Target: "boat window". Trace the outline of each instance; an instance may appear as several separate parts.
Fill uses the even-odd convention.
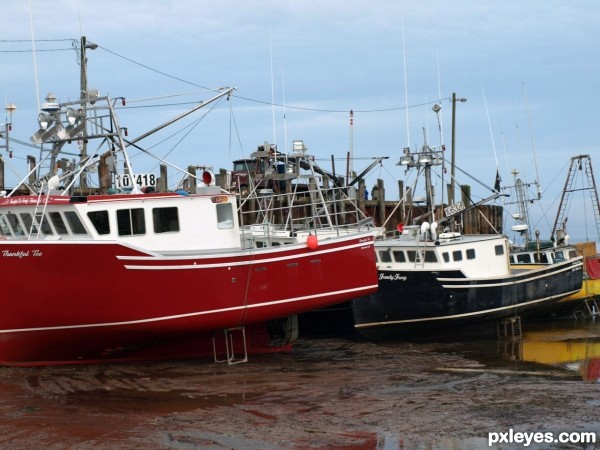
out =
[[[527,254],[518,254],[517,257],[517,262],[523,264],[527,264],[532,262],[529,254],[525,253]]]
[[[407,254],[409,262],[414,263],[415,261],[416,255],[416,251],[407,250]]]
[[[449,253],[447,252],[443,252],[442,254],[444,262],[449,263],[447,262],[451,262],[450,261]]]
[[[217,224],[219,229],[228,229],[233,228],[234,221],[233,220],[233,209],[231,203],[220,203],[216,204],[217,212]]]
[[[468,260],[472,260],[475,259],[476,256],[475,251],[474,249],[467,249],[466,252],[466,256]]]
[[[570,250],[568,253],[568,259],[576,258],[577,254],[576,250]]]
[[[24,234],[23,229],[20,223],[16,214],[12,213],[8,213],[7,216],[7,220],[15,235],[22,235]]]
[[[496,245],[495,248],[495,253],[498,257],[499,256],[504,254],[504,246],[502,245]],[[511,262],[512,260],[512,255],[511,257]]]
[[[49,215],[51,221],[56,231],[59,235],[68,235],[68,230],[64,221],[60,213],[58,212],[51,212]]]
[[[72,233],[78,235],[87,234],[87,232],[76,212],[72,211],[66,211],[64,214],[67,220],[67,222],[70,228]]]
[[[26,230],[30,230],[32,234],[35,233],[37,234],[37,227],[35,226],[32,227],[32,223],[33,225],[31,214],[27,213],[21,213],[20,216]]]
[[[463,253],[459,250],[452,252],[453,260],[454,261],[460,261],[463,259],[462,254]]]
[[[400,250],[396,250],[394,251],[393,252],[393,257],[395,262],[403,263],[406,262],[406,258],[404,252]]]
[[[110,233],[109,215],[107,210],[103,210],[101,211],[94,211],[88,212],[87,216],[90,220],[96,231],[100,235],[105,235]]]
[[[242,171],[246,170],[250,172],[256,172],[257,170],[257,165],[255,161],[236,161],[235,163],[234,161],[234,166],[233,170],[236,171]]]
[[[510,255],[509,258],[510,263],[513,264],[515,263],[515,260],[514,255]]]
[[[54,233],[51,226],[50,225],[47,215],[42,215],[41,220],[41,230],[42,234],[47,235],[53,235]]]
[[[143,208],[137,208],[135,209],[129,209],[117,210],[117,218],[118,234],[122,236],[141,235],[146,233],[145,226],[144,212]]]
[[[383,263],[388,263],[392,261],[390,251],[386,250],[380,250],[378,253],[379,261]]]
[[[538,255],[537,251],[534,255],[534,259],[536,263],[548,263],[548,257],[546,253],[541,253]]]
[[[180,228],[178,216],[178,209],[175,207],[163,207],[161,208],[153,208],[152,212],[153,216],[153,228],[155,233],[178,232]]]
[[[430,250],[425,252],[425,262],[428,263],[436,263],[437,261],[437,257],[434,251],[433,251]]]
[[[4,215],[0,215],[0,234],[2,235],[9,236],[12,234],[6,218]]]
[[[29,213],[21,213],[20,215],[23,222],[27,230],[31,230],[31,233],[37,233],[37,225],[33,224],[32,215]],[[51,228],[45,215],[41,215],[41,223],[40,230],[42,234],[47,235],[52,235],[53,233]]]
[[[563,251],[555,251],[557,252],[553,252],[553,261],[556,262],[564,261],[565,260],[565,256]]]

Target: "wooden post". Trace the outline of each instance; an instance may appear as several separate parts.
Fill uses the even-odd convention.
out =
[[[188,191],[192,194],[196,194],[197,179],[196,178],[196,170],[197,170],[196,166],[188,166],[187,172],[191,175],[188,175]]]
[[[158,192],[166,192],[168,189],[168,184],[167,167],[165,164],[161,164],[160,167],[160,176],[157,184],[157,188]]]
[[[358,209],[359,209],[364,212],[365,210],[365,183],[364,179],[360,179],[358,184],[357,197],[357,201]]]
[[[32,172],[34,168],[36,165],[36,160],[35,156],[27,155],[27,159],[28,167],[30,173],[28,181],[29,185],[32,185],[36,180],[36,173]]]
[[[385,223],[385,200],[384,181],[381,179],[377,179],[378,195],[378,204],[377,208],[378,212],[378,224],[381,226]]]
[[[229,184],[227,178],[227,170],[222,168],[221,168],[219,172],[219,185],[221,188],[225,190],[229,190]]]
[[[463,212],[462,216],[463,228],[463,233],[468,234],[473,234],[474,230],[478,228],[474,222],[478,217],[477,211],[473,210]],[[471,203],[471,189],[469,185],[462,185],[460,189],[461,189],[461,199],[466,207],[469,207]]]

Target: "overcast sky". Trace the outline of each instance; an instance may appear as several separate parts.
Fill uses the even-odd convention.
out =
[[[511,172],[515,168],[526,183],[539,180],[543,199],[532,207],[532,226],[548,237],[556,212],[571,155],[590,154],[600,166],[595,137],[598,129],[600,21],[600,5],[595,1],[426,1],[247,1],[147,0],[136,2],[109,0],[11,0],[3,2],[0,23],[0,97],[18,106],[13,118],[13,137],[26,141],[37,129],[37,89],[42,99],[50,91],[63,101],[78,97],[80,67],[71,43],[84,35],[99,48],[88,51],[88,85],[107,95],[128,98],[128,107],[120,112],[120,123],[135,137],[189,107],[180,103],[207,99],[213,94],[205,88],[238,87],[230,102],[222,102],[209,116],[152,149],[179,165],[197,164],[230,169],[232,159],[247,156],[264,141],[275,142],[281,150],[291,149],[291,140],[302,139],[322,165],[330,169],[331,154],[336,158],[336,172],[345,172],[345,156],[352,147],[356,172],[367,166],[373,156],[390,156],[383,166],[374,170],[368,179],[369,191],[378,177],[385,179],[388,201],[398,198],[396,179],[405,179],[405,172],[396,164],[404,147],[419,150],[426,136],[432,146],[444,141],[450,159],[452,92],[468,101],[456,105],[456,165],[491,187],[498,168],[504,185],[514,185]],[[569,217],[569,232],[574,239],[598,239],[594,221],[584,225],[583,214],[593,216],[591,206],[579,205]],[[25,175],[25,156],[36,150],[16,145],[11,163],[19,174]],[[472,185],[476,200],[490,193],[458,172],[460,182]],[[187,121],[145,143],[149,148],[192,122]],[[441,103],[442,138],[435,113],[431,109],[435,102]],[[32,51],[30,17],[36,42],[35,69]],[[355,111],[354,128],[349,127],[349,110]],[[157,170],[150,164],[143,171]]]

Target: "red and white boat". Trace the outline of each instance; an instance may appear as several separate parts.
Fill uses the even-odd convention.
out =
[[[200,184],[187,172],[189,192],[156,190],[155,175],[135,173],[126,149],[142,138],[128,141],[117,122],[112,98],[89,95],[82,101],[43,104],[39,131],[32,136],[32,142],[42,144],[40,161],[14,191],[0,199],[0,281],[3,292],[0,298],[0,365],[36,365],[165,358],[203,355],[207,349],[218,358],[214,335],[224,335],[229,362],[235,352],[270,348],[274,320],[289,326],[286,317],[374,292],[378,286],[372,229],[358,221],[338,226],[336,220],[304,220],[308,228],[296,229],[286,235],[267,223],[240,225],[237,197],[211,184],[211,173],[204,172]],[[62,152],[79,139],[108,144],[108,150],[73,161],[59,159]],[[99,171],[98,189],[76,186],[76,181],[90,172]],[[325,203],[316,214],[330,218],[330,209]],[[206,105],[229,94],[230,89],[202,104]],[[232,337],[237,331],[242,338],[236,345]],[[30,193],[19,194],[25,185]],[[289,342],[290,333],[280,344]],[[270,233],[280,233],[271,240]],[[349,213],[346,203],[344,217]]]

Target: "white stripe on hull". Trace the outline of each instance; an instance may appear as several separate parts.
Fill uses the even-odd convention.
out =
[[[243,305],[235,307],[189,313],[170,316],[166,316],[146,319],[118,322],[87,324],[46,327],[14,329],[0,330],[0,334],[10,333],[44,331],[86,328],[120,326],[157,322],[211,314],[266,307],[282,304],[297,302],[329,296],[351,293],[358,293],[362,291],[377,288],[378,284],[331,292],[322,293],[314,295],[299,297],[249,305]]]
[[[407,323],[414,323],[430,321],[435,321],[457,319],[468,317],[474,317],[478,316],[510,309],[521,308],[521,307],[551,300],[557,298],[567,296],[580,291],[578,290],[572,291],[553,296],[543,298],[530,301],[486,310],[447,316],[434,317],[430,317],[414,319],[379,322],[375,322],[355,325],[355,328],[367,328],[379,326],[393,325]]]

